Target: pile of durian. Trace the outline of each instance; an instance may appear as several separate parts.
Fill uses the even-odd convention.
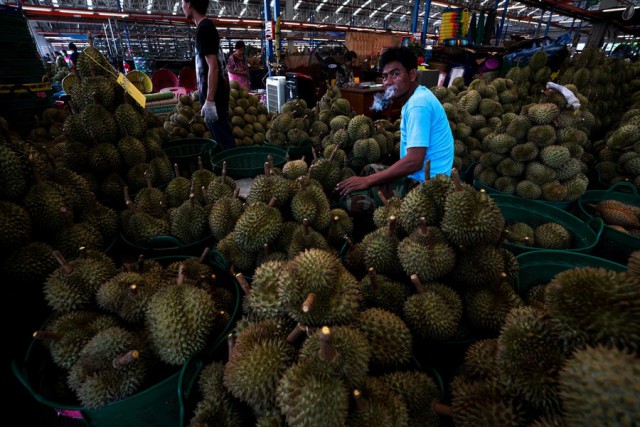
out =
[[[595,216],[602,218],[605,224],[619,231],[640,237],[640,207],[629,204],[616,200],[611,199],[601,201],[596,204],[589,204],[586,208],[592,211]]]
[[[44,330],[35,333],[33,337],[42,341],[49,351],[55,367],[49,378],[60,379],[55,401],[72,403],[78,400],[83,407],[96,408],[128,397],[169,376],[192,355],[202,350],[225,329],[234,308],[235,298],[231,292],[213,282],[214,270],[204,262],[206,251],[201,258],[190,258],[164,267],[155,261],[139,259],[137,263],[125,265],[117,270],[113,260],[95,251],[87,251],[81,257],[69,262],[58,252],[53,253],[60,264],[44,283],[44,297],[55,315]]]
[[[574,237],[570,231],[561,224],[550,221],[536,226],[532,226],[525,222],[518,222],[507,224],[506,229],[507,235],[506,239],[508,242],[525,246],[536,247],[546,249],[554,249],[558,250],[569,249],[573,247]]]
[[[633,183],[636,187],[640,187],[640,109],[634,108],[624,113],[620,121],[620,125],[606,134],[604,139],[594,143],[593,147],[597,154],[595,168],[599,175],[600,182],[607,185],[612,185],[618,182],[627,181]]]
[[[201,107],[198,101],[197,91],[193,96],[181,95],[179,97],[173,113],[169,115],[168,119],[164,122],[163,127],[169,136],[169,141],[187,138],[194,138],[201,137],[210,139],[212,137],[204,122],[204,118],[200,114]]]
[[[509,101],[510,106],[504,106],[505,112],[512,112],[517,114],[523,106],[530,103],[537,102],[539,95],[545,88],[547,82],[551,80],[552,71],[547,65],[548,55],[543,49],[534,53],[527,64],[521,67],[519,64],[509,70],[504,78],[511,80],[515,86],[510,94],[505,92],[503,101]],[[516,92],[518,96],[515,96]]]
[[[231,83],[229,106],[229,115],[233,134],[236,146],[260,145],[265,143],[265,135],[271,127],[271,114],[269,114],[265,105],[260,102],[257,96],[249,94],[246,89],[240,88],[237,82],[233,81]]]
[[[543,426],[634,425],[640,414],[636,397],[640,392],[640,360],[638,356],[640,320],[640,252],[635,252],[629,259],[627,272],[620,272],[588,267],[570,269],[558,274],[547,284],[539,284],[530,288],[525,298],[526,306],[515,308],[509,312],[498,338],[478,341],[469,348],[460,374],[451,383],[453,422],[458,426],[498,425],[503,426]]]
[[[594,124],[594,115],[582,108],[575,111],[569,108],[565,99],[560,93],[552,90],[545,90],[537,103],[524,105],[519,115],[512,113],[503,114],[501,121],[481,140],[484,153],[474,171],[474,177],[482,184],[502,192],[529,199],[539,199],[556,202],[575,200],[586,191],[589,181],[586,175],[587,167],[582,158],[588,144],[590,131]],[[575,86],[566,86],[575,93]]]

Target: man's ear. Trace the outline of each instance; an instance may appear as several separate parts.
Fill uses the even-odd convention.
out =
[[[416,80],[417,76],[417,69],[414,68],[409,71],[410,81],[413,82]]]

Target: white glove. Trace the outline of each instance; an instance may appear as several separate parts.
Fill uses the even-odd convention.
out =
[[[205,119],[206,122],[216,122],[218,119],[218,115],[216,106],[215,102],[209,101],[205,101],[205,102],[201,109],[201,114]]]
[[[570,90],[564,86],[551,82],[547,82],[546,87],[557,91],[561,93],[565,98],[568,104],[571,105],[574,110],[580,109],[580,102],[571,90]]]

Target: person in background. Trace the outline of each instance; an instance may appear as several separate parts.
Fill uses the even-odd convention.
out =
[[[64,68],[68,66],[66,61],[65,61],[64,57],[60,51],[56,51],[54,52],[55,60],[55,64],[57,68]]]
[[[224,56],[220,46],[219,34],[213,22],[205,16],[209,5],[209,0],[182,0],[182,8],[185,16],[193,21],[196,26],[195,51],[195,56],[197,83],[199,94],[199,100],[202,106],[201,113],[209,129],[218,145],[224,150],[235,146],[234,138],[231,131],[228,114],[229,98],[229,86]]]
[[[229,80],[237,82],[241,88],[248,90],[250,89],[250,85],[248,67],[245,57],[245,43],[241,40],[236,42],[235,47],[235,51],[229,56],[229,60],[227,64],[227,70],[229,74]]]
[[[73,71],[75,71],[79,54],[77,46],[72,42],[68,44],[68,48],[71,52],[69,60],[69,68]]]
[[[392,97],[393,101],[402,106],[400,130],[400,159],[387,168],[381,165],[369,165],[363,169],[363,176],[354,176],[337,184],[337,189],[342,197],[351,196],[346,205],[352,213],[373,211],[377,198],[377,190],[381,191],[388,197],[393,195],[399,196],[425,180],[424,169],[427,161],[430,161],[430,177],[440,174],[450,175],[453,164],[454,152],[454,141],[446,114],[441,104],[429,89],[417,84],[417,57],[408,47],[396,47],[385,51],[379,59],[385,90],[392,87],[396,90]],[[360,190],[368,190],[356,194]]]
[[[338,68],[336,72],[336,85],[339,87],[343,87],[352,86],[354,83],[354,79],[353,70],[354,62],[357,57],[356,53],[352,51],[348,51],[344,56],[344,62],[341,67]]]

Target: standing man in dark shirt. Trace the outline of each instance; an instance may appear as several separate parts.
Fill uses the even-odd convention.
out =
[[[69,43],[68,48],[72,53],[70,54],[69,63],[71,71],[76,71],[78,56],[79,58],[79,54],[77,46],[73,43],[71,43],[73,42]]]
[[[201,113],[215,140],[222,149],[234,148],[234,140],[229,123],[228,109],[229,101],[229,84],[226,75],[225,59],[220,47],[220,40],[218,32],[213,22],[205,16],[209,5],[209,0],[182,0],[182,6],[185,16],[196,24],[195,56],[196,70],[200,102],[202,106]]]

